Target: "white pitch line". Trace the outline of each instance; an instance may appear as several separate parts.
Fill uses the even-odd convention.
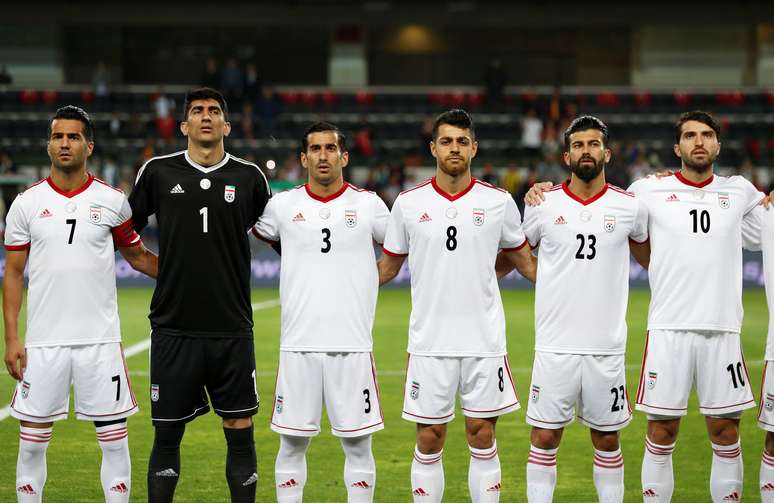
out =
[[[147,338],[129,347],[125,350],[125,357],[128,358],[141,353],[149,349],[151,345],[151,339]],[[252,305],[252,310],[257,311],[279,306],[280,304],[280,298],[254,303]],[[10,406],[4,406],[0,411],[0,422],[10,417]],[[130,375],[143,375],[134,371],[130,371]],[[146,370],[145,375],[149,375]]]

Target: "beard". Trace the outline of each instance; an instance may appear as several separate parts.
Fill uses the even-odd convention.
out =
[[[604,158],[598,161],[592,158],[586,157],[573,162],[571,162],[569,168],[572,173],[585,182],[589,182],[597,177],[601,173],[605,166]],[[589,160],[589,159],[593,161],[593,166],[585,165],[581,165],[581,160]]]
[[[694,161],[690,155],[682,156],[682,161],[686,168],[695,172],[700,173],[705,173],[711,170],[716,159],[718,155],[712,156],[708,153],[704,161]]]
[[[470,167],[470,160],[464,160],[458,163],[448,163],[444,160],[439,160],[437,164],[441,171],[450,176],[455,177],[459,176],[469,171]]]

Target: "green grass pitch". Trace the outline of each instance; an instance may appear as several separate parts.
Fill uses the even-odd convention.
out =
[[[376,502],[411,502],[409,473],[414,443],[414,425],[400,418],[410,300],[408,289],[381,290],[374,332],[375,350],[386,428],[374,436],[374,450],[377,466]],[[99,480],[99,452],[92,423],[70,420],[57,422],[48,452],[48,479],[44,496],[48,502],[102,502]],[[225,445],[219,419],[212,413],[189,424],[182,446],[182,471],[175,501],[204,503],[229,501],[224,475]],[[274,501],[273,465],[279,437],[268,428],[278,351],[280,309],[276,307],[255,312],[255,333],[258,385],[263,404],[254,422],[260,474],[258,502]],[[708,486],[711,452],[702,416],[693,397],[689,414],[683,421],[674,457],[676,487],[673,502],[710,501]],[[558,455],[557,502],[596,502],[592,478],[592,449],[586,428],[574,423],[567,428]],[[503,298],[507,319],[509,355],[522,404],[526,408],[533,351],[533,293],[529,291],[503,291]],[[346,502],[346,491],[342,481],[343,457],[339,443],[324,420],[321,434],[313,440],[308,456],[309,475],[304,496],[306,502]],[[148,356],[146,351],[127,360],[141,411],[129,420],[133,475],[132,502],[146,501],[145,473],[152,440],[149,399]],[[503,480],[502,501],[525,501],[525,466],[530,439],[523,410],[500,418],[497,433]],[[758,398],[768,316],[763,290],[752,290],[744,292],[745,322],[742,335],[753,391]],[[467,490],[468,453],[465,440],[463,419],[459,412],[451,424],[443,461],[446,479],[445,502],[469,501]],[[148,337],[150,328],[146,317],[151,291],[146,289],[123,289],[118,292],[125,348]],[[649,292],[639,290],[631,292],[629,309],[628,388],[630,398],[635,396],[643,345]],[[646,421],[643,413],[635,412],[634,421],[623,431],[622,438],[626,475],[626,502],[641,502],[639,477]],[[745,501],[758,501],[757,480],[764,432],[756,427],[754,410],[747,412],[741,421],[745,464]],[[11,418],[0,421],[0,501],[14,501],[14,477],[18,439],[17,421]],[[9,401],[14,383],[7,375],[0,379],[0,397]],[[277,290],[254,290],[253,302],[278,298]],[[448,302],[455,302],[451,291]]]

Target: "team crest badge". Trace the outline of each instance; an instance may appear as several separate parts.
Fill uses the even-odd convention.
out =
[[[101,222],[101,207],[96,206],[92,206],[91,208],[90,206],[90,220],[93,224],[97,224]]]
[[[159,385],[155,384],[151,384],[151,400],[154,402],[158,402],[159,398]]]
[[[234,202],[235,198],[235,186],[233,185],[226,185],[225,187],[224,194],[224,198],[226,202],[230,203]]]
[[[417,381],[412,381],[410,393],[410,397],[414,400],[417,400],[419,395],[419,391],[420,385]]]
[[[647,385],[648,389],[654,389],[656,385],[657,381],[657,373],[655,372],[648,372],[648,374]]]
[[[724,209],[728,209],[730,206],[730,198],[728,193],[718,193],[718,201],[720,208]]]
[[[766,396],[764,406],[767,411],[771,412],[774,408],[774,394],[766,393]]]
[[[30,385],[31,384],[27,381],[25,379],[22,383],[21,390],[21,394],[23,399],[27,399],[29,395]]]
[[[540,390],[539,386],[533,384],[530,395],[530,399],[533,403],[537,403],[539,399]]]
[[[345,223],[348,228],[353,228],[356,226],[357,222],[357,214],[356,210],[345,210]]]
[[[603,226],[605,231],[609,233],[613,232],[615,229],[616,224],[616,220],[615,216],[611,215],[605,215],[604,217]]]
[[[481,226],[484,224],[485,218],[485,209],[475,208],[473,210],[473,221],[476,226]]]
[[[277,414],[281,414],[283,410],[283,397],[278,395],[276,398],[275,405],[275,409]]]

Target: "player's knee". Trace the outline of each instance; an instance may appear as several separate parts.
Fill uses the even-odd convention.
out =
[[[185,424],[169,424],[167,425],[159,425],[155,426],[154,449],[159,449],[157,448],[175,450],[179,449],[185,430]]]
[[[440,424],[438,425],[418,425],[417,434],[417,446],[420,452],[424,454],[431,454],[439,452],[443,449],[446,433],[446,424]]]
[[[490,448],[494,444],[495,438],[495,431],[493,423],[486,421],[478,421],[474,422],[468,421],[466,424],[466,430],[468,443],[472,448],[483,449]]]
[[[609,432],[607,431],[591,430],[592,443],[597,450],[610,452],[615,451],[620,448],[619,435],[618,431]]]
[[[532,430],[531,435],[531,442],[533,446],[542,449],[553,449],[558,448],[562,437],[563,428],[555,429],[547,429],[534,427]]]
[[[649,419],[647,437],[652,442],[658,445],[670,445],[676,442],[679,429],[680,421],[679,419],[673,419],[657,420]]]
[[[767,431],[765,439],[765,449],[767,453],[774,455],[774,432],[769,432]]]
[[[735,418],[729,418],[707,417],[707,426],[709,435],[711,442],[720,445],[730,445],[736,443],[739,439],[739,433],[738,428],[739,420]]]
[[[223,418],[223,427],[229,429],[238,429],[249,428],[252,424],[252,417],[248,417],[244,418]]]

